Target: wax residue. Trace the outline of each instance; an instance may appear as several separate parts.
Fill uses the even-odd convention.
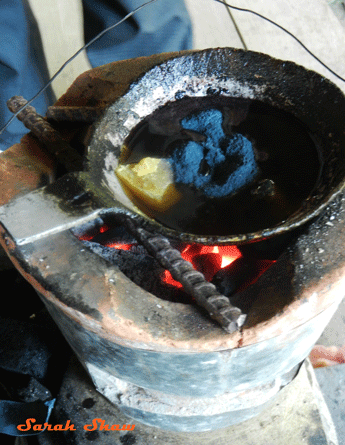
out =
[[[251,101],[245,105],[234,103],[229,97],[203,98],[203,106],[198,98],[173,102],[158,110],[146,119],[128,138],[119,167],[116,172],[132,202],[143,212],[168,227],[180,231],[204,235],[222,235],[250,233],[277,225],[299,210],[317,183],[321,167],[318,148],[308,128],[291,114],[257,101]],[[239,120],[239,110],[245,110]]]

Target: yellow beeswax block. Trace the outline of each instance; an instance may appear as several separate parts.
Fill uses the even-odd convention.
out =
[[[157,211],[165,211],[181,199],[181,193],[175,188],[173,172],[169,161],[165,159],[147,157],[135,164],[120,165],[115,172],[120,181],[138,198],[147,206]]]

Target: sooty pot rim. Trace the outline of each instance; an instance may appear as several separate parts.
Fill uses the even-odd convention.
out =
[[[294,63],[275,59],[265,54],[230,48],[197,51],[176,57],[155,66],[130,85],[129,90],[109,107],[103,116],[95,125],[88,149],[87,180],[88,186],[110,213],[121,213],[135,219],[146,228],[181,242],[211,244],[237,244],[260,240],[295,229],[319,214],[325,207],[344,187],[345,175],[345,96],[337,86],[319,74]],[[317,140],[323,163],[319,181],[299,210],[277,225],[251,233],[230,234],[225,236],[201,235],[186,233],[171,229],[150,218],[137,208],[124,192],[114,172],[117,166],[122,147],[133,130],[148,116],[165,105],[189,97],[194,98],[207,97],[211,95],[217,96],[258,101],[290,113],[304,124]]]

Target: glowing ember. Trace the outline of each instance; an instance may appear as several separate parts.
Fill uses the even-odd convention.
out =
[[[119,242],[112,242],[108,243],[104,243],[103,245],[108,246],[106,247],[112,248],[124,250],[128,251],[131,250],[134,245],[137,245],[135,244],[127,244]]]
[[[209,246],[194,244],[185,246],[180,255],[186,260],[192,263],[195,269],[204,274],[206,280],[211,281],[214,275],[221,269],[232,263],[233,261],[241,256],[239,249],[235,246]]]
[[[174,286],[177,288],[182,288],[182,284],[175,280],[173,278],[171,274],[168,270],[165,270],[162,277],[162,281],[166,283],[167,284]]]
[[[208,246],[200,244],[187,244],[179,246],[182,258],[192,264],[194,269],[202,273],[207,281],[213,282],[214,278],[219,279],[219,272],[221,277],[228,276],[232,285],[239,280],[239,289],[242,289],[256,281],[267,269],[274,261],[261,260],[252,262],[244,261],[245,267],[239,267],[238,260],[243,257],[237,246],[228,246],[218,245]],[[127,251],[133,251],[139,245],[135,242],[131,242],[127,239],[121,239],[121,236],[113,236],[109,236],[98,240],[100,244],[106,247],[118,250]],[[165,270],[161,276],[162,282],[177,289],[181,289],[183,285],[174,279],[169,271]],[[97,234],[88,233],[78,237],[82,240],[91,241],[96,241],[99,234],[103,234],[110,229],[105,225],[97,229]],[[225,275],[220,272],[224,269]],[[228,267],[233,263],[233,267]]]
[[[82,234],[84,235],[79,235],[78,238],[83,241],[93,241],[91,240],[95,237],[93,235],[87,234]]]
[[[109,230],[109,227],[106,225],[104,225],[99,229],[100,233],[103,233]]]
[[[216,272],[232,263],[233,261],[241,256],[239,249],[235,246],[207,246],[196,244],[188,244],[182,249],[181,254],[182,258],[192,263],[194,268],[204,274],[207,280],[211,281]],[[134,243],[130,244],[119,241],[106,241],[101,243],[107,247],[129,251],[138,244]],[[180,283],[173,279],[169,271],[165,269],[162,279],[166,284],[172,285],[178,288],[183,287]],[[90,237],[84,239],[90,240]],[[105,229],[101,232],[104,233]]]

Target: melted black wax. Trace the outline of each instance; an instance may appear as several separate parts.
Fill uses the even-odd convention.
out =
[[[288,113],[257,101],[228,101],[225,97],[219,103],[206,106],[204,110],[223,114],[222,130],[219,140],[224,138],[241,140],[242,152],[229,154],[223,149],[225,156],[223,166],[229,165],[226,170],[215,163],[212,167],[207,159],[208,150],[204,150],[203,160],[196,154],[198,165],[197,180],[182,180],[186,173],[175,166],[175,185],[182,194],[182,199],[164,212],[153,211],[146,206],[144,202],[133,196],[131,198],[139,208],[162,224],[175,230],[202,235],[212,235],[221,236],[253,232],[274,227],[299,210],[317,183],[320,174],[321,164],[319,152],[312,136],[305,125],[292,115]],[[183,161],[188,161],[188,157],[182,158],[181,153],[193,144],[200,148],[211,135],[207,130],[189,126],[188,130],[196,130],[197,134],[191,137],[198,142],[190,142],[190,135],[184,133],[185,122],[191,122],[200,112],[200,103],[197,104],[198,110],[193,110],[190,98],[185,105],[171,103],[154,113],[129,138],[123,163],[139,162],[145,156],[165,157],[173,164],[180,158],[182,168]],[[240,186],[231,187],[227,182],[233,172],[247,162],[246,178]],[[210,166],[212,170],[212,182],[207,182],[207,187],[216,189],[219,184],[226,186],[230,193],[209,194],[203,184],[202,175],[210,176]],[[195,169],[191,155],[189,159],[191,169]],[[233,162],[237,155],[237,167]],[[218,167],[219,175],[214,172]],[[250,157],[254,153],[255,161]],[[247,161],[243,160],[247,153]]]

